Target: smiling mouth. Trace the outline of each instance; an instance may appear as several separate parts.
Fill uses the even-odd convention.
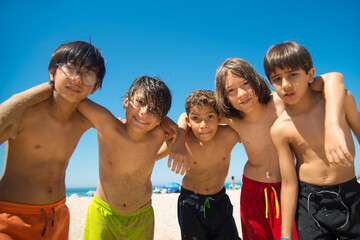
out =
[[[148,123],[136,117],[133,118],[137,121],[135,122],[137,122],[143,125],[148,125]]]
[[[74,87],[69,86],[66,88],[72,92],[79,93],[80,93],[80,90],[78,88],[74,88]]]
[[[250,98],[244,101],[240,102],[241,105],[244,105],[250,102],[251,99]]]

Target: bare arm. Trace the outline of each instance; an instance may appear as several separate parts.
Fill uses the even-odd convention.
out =
[[[281,232],[281,236],[287,238],[292,239],[293,233],[293,229],[295,217],[295,213],[297,205],[298,191],[298,183],[297,176],[293,154],[290,147],[286,135],[285,137],[286,131],[278,125],[274,125],[271,129],[271,136],[274,144],[277,150],[279,158],[279,162],[282,180],[281,193],[281,213],[282,221]]]
[[[22,115],[26,108],[33,105],[46,100],[52,95],[53,87],[48,83],[44,83],[39,85],[22,92],[14,95],[4,102],[0,104],[0,131],[1,135],[8,134],[10,138],[15,138],[22,118]],[[7,133],[3,133],[6,129]]]
[[[166,133],[165,135],[168,137],[170,137],[174,140],[172,141],[175,142],[177,138],[178,134],[178,130],[177,132],[178,126],[173,120],[166,116],[162,121],[160,125]]]
[[[187,157],[187,154],[185,146],[185,141],[186,135],[188,128],[186,120],[186,113],[182,113],[179,118],[178,121],[178,137],[175,143],[172,145],[168,160],[168,167],[170,168],[172,163],[172,167],[171,170],[174,171],[176,170],[176,174],[180,172],[180,168],[178,167],[182,166],[181,175],[183,175],[187,169],[188,171],[189,169],[189,165]]]
[[[311,85],[311,89],[315,91],[319,91],[323,90],[325,101],[325,148],[326,156],[329,162],[333,164],[348,165],[348,161],[353,161],[353,157],[350,153],[346,144],[345,136],[343,131],[340,126],[340,118],[344,101],[345,91],[344,83],[342,74],[334,72],[335,73],[328,73],[320,76],[314,79],[314,83]]]
[[[117,118],[115,118],[111,112],[105,108],[97,104],[89,99],[84,99],[78,106],[78,111],[86,117],[93,124],[94,128],[101,132],[104,126],[106,126],[110,124],[115,121],[120,122]]]
[[[346,91],[346,94],[344,102],[344,106],[345,110],[346,118],[353,132],[357,139],[358,143],[360,143],[360,113],[357,107],[356,101],[350,91]]]

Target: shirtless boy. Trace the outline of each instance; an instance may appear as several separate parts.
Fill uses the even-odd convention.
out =
[[[171,106],[171,94],[165,83],[158,79],[142,76],[135,80],[125,96],[123,107],[126,111],[126,120],[120,120],[116,118],[106,109],[88,100],[83,101],[78,108],[93,124],[98,131],[99,153],[99,168],[100,180],[94,198],[89,206],[85,226],[84,239],[153,239],[154,231],[154,213],[151,203],[152,188],[151,177],[157,154],[164,141],[168,140],[163,129],[159,124],[165,117]]]
[[[360,185],[356,180],[353,159],[339,164],[329,162],[326,157],[324,145],[325,100],[322,94],[311,91],[309,85],[313,80],[314,70],[310,53],[302,46],[292,41],[275,45],[268,50],[264,60],[265,72],[278,95],[285,103],[286,108],[276,121],[271,129],[271,136],[278,153],[282,179],[282,190],[281,194],[282,204],[282,239],[290,239],[292,235],[294,218],[296,221],[299,239],[309,240],[316,239],[360,239]],[[339,122],[344,133],[347,146],[352,156],[355,156],[355,149],[351,129],[359,142],[360,140],[360,115],[354,98],[350,92],[346,91]]]
[[[181,230],[182,239],[239,239],[237,228],[233,216],[233,207],[228,196],[225,192],[224,186],[226,177],[228,173],[232,149],[239,140],[238,135],[230,126],[219,125],[219,116],[216,106],[215,97],[213,91],[195,90],[185,101],[186,117],[183,114],[179,119],[179,125],[185,130],[188,124],[188,130],[185,139],[185,145],[190,168],[186,173],[182,181],[181,192],[178,201],[178,219]]]
[[[229,58],[218,68],[215,79],[215,94],[219,111],[222,116],[222,121],[234,129],[238,134],[249,158],[244,167],[243,175],[240,206],[243,238],[244,240],[253,239],[265,240],[280,239],[281,229],[280,206],[279,198],[281,178],[277,153],[270,136],[270,128],[274,122],[284,109],[284,103],[276,94],[272,94],[266,82],[253,68],[249,63],[242,59],[236,58]],[[338,91],[344,88],[341,75],[335,73],[323,75],[325,96],[330,96],[326,103],[333,105],[328,112],[328,119],[335,118],[341,107],[338,101],[331,101],[335,99],[340,99],[344,97]],[[312,88],[321,91],[321,77]],[[332,137],[328,144],[332,144],[342,138]],[[326,130],[331,132],[331,127]]]
[[[70,158],[82,134],[91,127],[91,123],[81,114],[76,110],[79,103],[90,94],[95,92],[101,86],[105,71],[104,60],[98,49],[86,42],[77,41],[67,43],[60,46],[55,50],[51,58],[48,69],[50,82],[53,86],[52,96],[50,97],[51,91],[45,91],[51,88],[47,83],[30,90],[31,94],[38,94],[37,101],[48,99],[25,109],[16,139],[11,139],[11,125],[0,135],[0,143],[7,141],[7,151],[4,172],[0,181],[0,239],[68,239],[69,221],[69,211],[65,203],[65,173]],[[13,97],[1,104],[1,108],[6,108],[21,99],[26,99],[28,91]]]

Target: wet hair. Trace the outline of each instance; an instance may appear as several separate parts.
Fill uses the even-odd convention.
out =
[[[129,89],[127,93],[129,99],[132,99],[134,95],[140,91],[144,98],[145,104],[149,106],[151,110],[154,109],[154,111],[161,119],[165,118],[165,117],[170,109],[172,97],[169,89],[164,82],[157,78],[153,77],[143,76],[139,76],[133,83]]]
[[[219,113],[228,118],[235,118],[240,119],[244,118],[244,113],[238,110],[232,106],[227,97],[225,88],[225,84],[227,76],[231,73],[239,77],[241,77],[247,80],[258,99],[261,104],[266,104],[270,100],[270,96],[271,92],[268,84],[266,80],[258,74],[252,66],[246,61],[240,58],[228,58],[223,62],[217,70],[215,78],[215,92],[216,102]]]
[[[303,69],[307,74],[313,67],[312,57],[306,48],[299,44],[294,42],[286,42],[282,43],[276,44],[270,47],[266,54],[264,58],[264,65],[265,73],[270,81],[271,74],[275,72],[275,68],[277,67],[283,70],[285,69],[296,70]]]
[[[48,68],[50,72],[51,69],[53,75],[54,75],[59,64],[67,64],[72,63],[79,67],[85,66],[89,69],[93,69],[97,73],[96,76],[98,80],[97,84],[100,88],[106,71],[105,66],[105,61],[99,49],[89,43],[81,41],[74,41],[72,42],[66,43],[59,46],[53,53],[50,60]],[[50,82],[52,85],[53,83],[51,80]]]
[[[207,106],[213,107],[217,114],[218,114],[218,111],[216,105],[215,95],[213,91],[207,90],[194,90],[187,98],[185,102],[185,109],[188,116],[192,107],[197,107],[197,106],[201,107],[206,105]]]

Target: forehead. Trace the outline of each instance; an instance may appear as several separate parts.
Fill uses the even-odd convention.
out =
[[[229,72],[225,80],[225,88],[231,86],[235,84],[240,84],[244,82],[246,82],[248,81],[244,78],[236,75],[230,72]]]
[[[193,115],[208,114],[214,113],[217,114],[213,106],[209,105],[204,105],[200,106],[194,106],[190,108],[189,115]]]
[[[303,69],[294,69],[288,68],[286,67],[282,69],[283,68],[275,67],[273,72],[270,75],[270,77],[272,77],[280,75],[286,74],[297,71],[301,71]]]

